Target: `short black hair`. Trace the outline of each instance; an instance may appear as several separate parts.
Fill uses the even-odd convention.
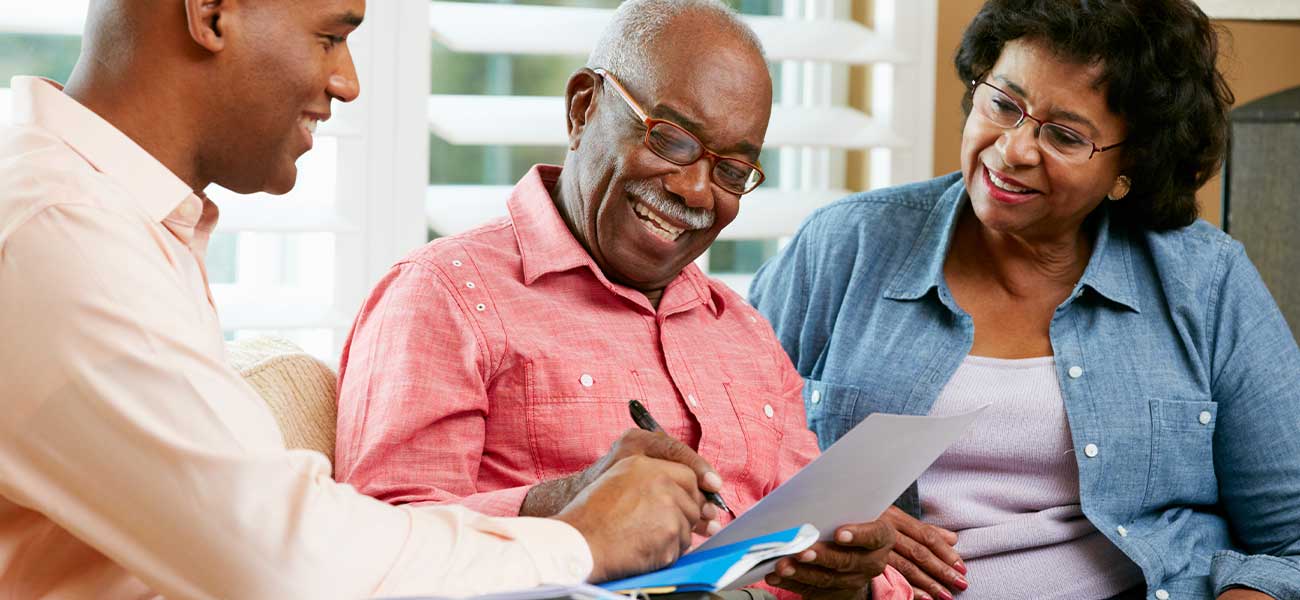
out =
[[[1128,199],[1112,204],[1112,216],[1144,229],[1165,230],[1191,225],[1199,215],[1194,193],[1219,170],[1225,153],[1228,135],[1228,107],[1236,100],[1216,64],[1219,53],[1219,30],[1192,0],[989,0],[966,29],[954,61],[959,75],[967,83],[985,75],[996,63],[1006,43],[1021,38],[1042,44],[1063,60],[1078,64],[1100,64],[1102,73],[1095,85],[1105,89],[1108,108],[1126,122],[1129,136],[1118,150],[1123,153],[1122,169],[1133,181]],[[972,99],[968,92],[962,105],[969,115]]]

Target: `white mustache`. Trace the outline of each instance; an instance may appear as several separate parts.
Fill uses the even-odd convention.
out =
[[[688,207],[683,203],[673,199],[659,187],[645,180],[634,180],[626,183],[624,188],[631,196],[664,215],[687,225],[688,229],[696,230],[709,228],[713,225],[715,216],[712,211],[699,208]]]

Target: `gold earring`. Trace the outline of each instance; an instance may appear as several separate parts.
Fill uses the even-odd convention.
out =
[[[1117,201],[1126,197],[1130,190],[1131,186],[1131,180],[1126,176],[1119,176],[1116,181],[1116,187],[1112,189],[1112,193],[1108,193],[1106,198],[1111,201]]]

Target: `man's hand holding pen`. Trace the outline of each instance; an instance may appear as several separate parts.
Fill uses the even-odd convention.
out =
[[[722,479],[709,463],[687,445],[661,432],[651,432],[638,429],[629,429],[614,443],[606,454],[584,470],[564,478],[539,483],[529,492],[520,509],[520,516],[551,516],[556,514],[582,491],[615,465],[626,458],[638,456],[674,463],[687,468],[695,480],[695,488],[689,491],[694,499],[698,495],[700,519],[693,529],[698,534],[711,535],[722,528],[717,520],[721,512],[718,507],[706,501],[703,492],[719,492],[722,488]]]

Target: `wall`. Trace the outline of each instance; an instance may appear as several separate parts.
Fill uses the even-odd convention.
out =
[[[1300,22],[1220,21],[1230,36],[1221,53],[1220,66],[1236,96],[1238,106],[1268,94],[1300,85]],[[965,87],[957,78],[952,62],[964,28],[983,4],[983,0],[939,0],[936,104],[934,150],[935,175],[947,173],[960,168],[960,137],[964,119],[960,106]],[[1220,221],[1220,181],[1216,176],[1198,194],[1203,217],[1217,225]]]

